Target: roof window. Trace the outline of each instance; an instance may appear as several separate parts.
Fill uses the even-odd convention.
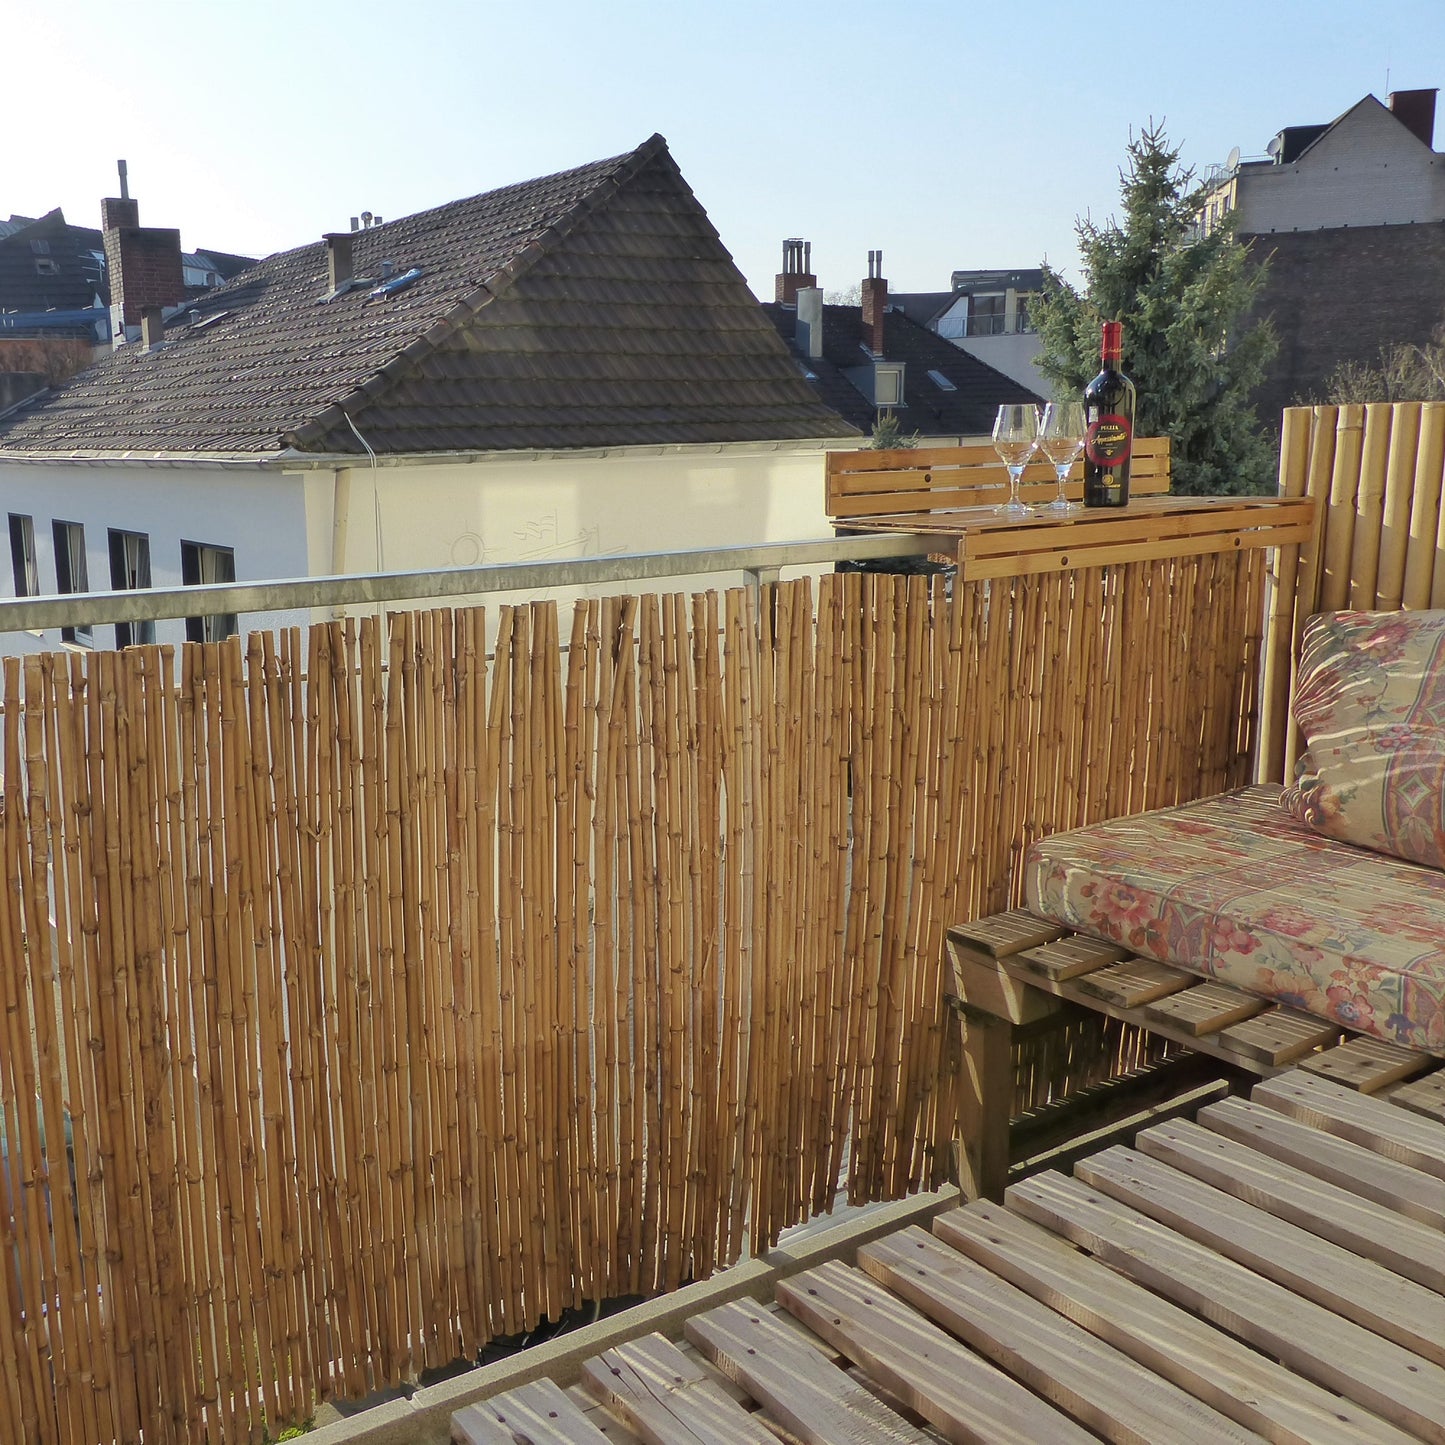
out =
[[[957,391],[957,386],[944,374],[940,371],[935,369],[929,369],[927,373],[929,377],[940,390],[948,392]]]

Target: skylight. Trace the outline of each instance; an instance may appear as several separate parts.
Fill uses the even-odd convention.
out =
[[[940,390],[951,392],[957,390],[957,386],[943,373],[935,369],[930,369],[927,374]]]

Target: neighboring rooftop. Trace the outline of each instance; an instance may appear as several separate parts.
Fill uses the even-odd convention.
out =
[[[999,404],[1043,401],[1042,397],[917,323],[900,310],[887,309],[883,315],[883,360],[905,364],[903,405],[887,408],[897,415],[902,432],[931,436],[986,436],[991,430]],[[863,310],[860,306],[824,305],[822,356],[798,355],[823,401],[865,432],[872,428],[879,409],[848,377],[847,372],[870,366],[873,359],[862,343]],[[775,302],[763,306],[781,336],[792,345],[796,326],[796,308]]]
[[[819,401],[775,335],[659,135],[632,152],[271,256],[167,323],[161,347],[125,346],[62,389],[0,420],[0,451],[310,452],[391,453],[567,448],[845,437],[851,427]]]

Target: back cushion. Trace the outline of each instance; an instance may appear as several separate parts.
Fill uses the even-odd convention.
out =
[[[1349,612],[1318,614],[1306,623],[1296,687],[1295,712],[1308,745],[1297,784],[1285,791],[1284,805],[1317,833],[1436,868],[1445,868],[1445,610],[1383,613]]]

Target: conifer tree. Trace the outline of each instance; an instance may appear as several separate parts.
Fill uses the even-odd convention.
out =
[[[1097,225],[1087,217],[1076,222],[1085,286],[1082,294],[1045,263],[1043,289],[1031,315],[1044,344],[1037,364],[1061,394],[1077,394],[1098,370],[1101,320],[1118,319],[1124,323],[1123,368],[1138,386],[1137,434],[1171,437],[1173,492],[1192,494],[1243,494],[1273,491],[1276,469],[1274,442],[1247,401],[1278,345],[1271,326],[1247,317],[1265,270],[1249,263],[1246,247],[1235,240],[1232,214],[1202,237],[1197,224],[1204,196],[1191,170],[1178,168],[1179,149],[1168,145],[1162,125],[1152,125],[1128,144],[1128,168],[1121,173],[1122,220]]]

